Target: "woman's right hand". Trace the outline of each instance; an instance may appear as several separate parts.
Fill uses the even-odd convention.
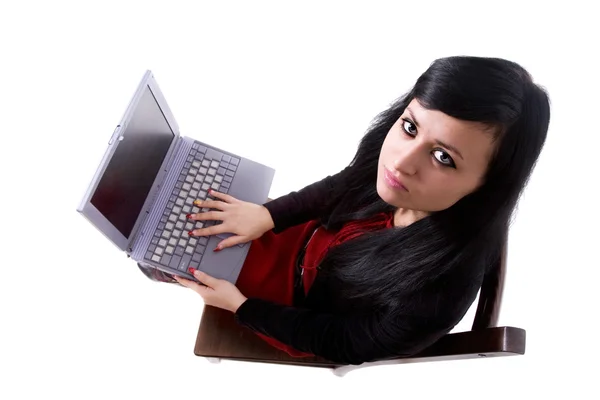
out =
[[[268,210],[262,205],[252,203],[239,200],[232,196],[212,190],[208,193],[217,200],[197,200],[193,203],[199,207],[213,209],[213,210],[188,215],[189,219],[196,221],[219,220],[223,222],[220,224],[191,231],[190,236],[194,237],[199,236],[208,236],[226,233],[232,233],[233,235],[221,241],[215,250],[221,250],[225,248],[251,241],[260,237],[269,230],[274,228],[274,223]]]

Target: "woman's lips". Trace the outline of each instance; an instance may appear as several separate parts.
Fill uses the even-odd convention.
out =
[[[408,193],[408,189],[402,184],[402,182],[397,179],[388,169],[384,167],[384,179],[388,185],[389,186],[395,189],[400,190],[407,191]]]

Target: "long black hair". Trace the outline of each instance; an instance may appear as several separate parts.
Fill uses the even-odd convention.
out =
[[[326,229],[339,229],[345,222],[367,218],[381,212],[392,212],[396,208],[382,201],[376,190],[377,168],[380,151],[387,133],[413,98],[427,109],[436,110],[461,120],[481,122],[490,127],[488,134],[495,135],[495,152],[488,166],[484,182],[478,189],[445,210],[436,212],[403,228],[386,229],[367,234],[333,248],[326,254],[319,267],[322,273],[342,283],[339,287],[346,299],[367,298],[376,306],[401,306],[404,296],[439,292],[450,285],[459,286],[469,293],[466,299],[457,299],[464,312],[473,301],[485,272],[500,256],[514,209],[535,165],[545,142],[550,118],[549,98],[543,88],[534,83],[529,73],[517,63],[497,58],[457,56],[435,60],[419,78],[413,88],[376,117],[360,143],[354,158],[342,174],[341,184],[335,188],[329,206],[320,219]]]

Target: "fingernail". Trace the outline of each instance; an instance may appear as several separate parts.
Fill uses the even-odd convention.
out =
[[[189,219],[191,218],[191,214],[187,213],[189,214],[186,214],[186,218]]]
[[[221,251],[221,248],[219,244],[213,251],[216,252]]]
[[[188,231],[188,235],[191,236],[193,236],[193,231]]]
[[[189,273],[193,275],[195,271],[195,269],[191,267],[188,268]]]

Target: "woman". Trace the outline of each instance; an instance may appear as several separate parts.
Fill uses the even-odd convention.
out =
[[[353,161],[340,173],[262,205],[246,203],[217,192],[201,206],[213,210],[190,216],[193,220],[222,220],[221,224],[189,233],[198,236],[229,232],[236,234],[222,241],[215,252],[239,243],[254,241],[236,286],[197,271],[193,274],[203,285],[178,277],[177,282],[198,292],[207,304],[232,311],[240,324],[247,326],[271,344],[297,356],[318,355],[335,362],[352,364],[414,354],[435,342],[461,320],[476,297],[487,269],[498,259],[513,211],[546,140],[550,113],[548,96],[518,64],[498,58],[452,57],[436,60],[419,78],[412,90],[379,115],[362,140]]]

